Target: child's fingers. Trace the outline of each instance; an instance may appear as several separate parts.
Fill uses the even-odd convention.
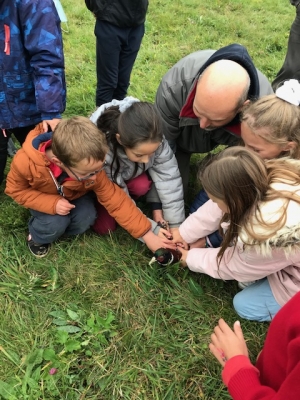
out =
[[[168,248],[176,250],[176,245],[170,241],[167,241],[167,239],[161,239],[163,244],[164,245],[160,247]]]
[[[173,238],[172,233],[170,233],[167,229],[161,228],[159,231],[160,234],[161,232],[163,236],[170,240],[174,239]]]
[[[244,338],[241,326],[239,321],[236,321],[234,324],[233,328],[236,335],[240,340],[244,341]]]
[[[222,319],[219,320],[219,324],[218,326],[222,333],[227,334],[234,332],[232,330],[226,322]]]
[[[220,347],[220,342],[218,337],[214,329],[214,333],[211,334],[211,340],[212,344],[218,348]]]
[[[219,362],[223,367],[225,364],[225,362],[218,347],[217,347],[212,343],[210,343],[209,346],[209,348],[211,352]]]

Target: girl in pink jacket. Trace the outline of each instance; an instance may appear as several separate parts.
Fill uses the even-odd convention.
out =
[[[234,296],[233,304],[238,314],[243,318],[260,321],[269,321],[286,302],[300,290],[300,161],[282,158],[265,162],[255,153],[241,147],[234,147],[225,150],[214,157],[201,174],[201,183],[211,199],[188,217],[173,235],[175,243],[182,243],[182,263],[195,272],[205,273],[217,279],[242,281],[240,282],[256,281]],[[220,227],[223,233],[223,240],[220,248],[193,248],[187,250],[190,245],[214,231]]]

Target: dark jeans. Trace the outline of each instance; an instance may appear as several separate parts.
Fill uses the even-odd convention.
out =
[[[136,27],[128,28],[121,28],[104,21],[97,20],[95,25],[96,47],[97,80],[96,101],[96,106],[100,106],[105,103],[109,102],[113,99],[122,100],[126,95],[130,80],[130,76],[144,33],[144,24]]]
[[[278,86],[282,81],[290,79],[296,79],[300,81],[300,5],[297,6],[296,12],[296,16],[294,21],[291,27],[288,41],[288,45],[286,57],[282,67],[272,83],[273,90],[275,91]]]
[[[51,243],[60,238],[63,234],[68,235],[75,235],[83,233],[92,226],[96,218],[96,211],[94,203],[94,195],[89,193],[79,198],[69,202],[77,206],[67,215],[51,215],[33,210],[29,210],[32,216],[29,222],[29,231],[34,242],[41,244]]]
[[[31,126],[17,128],[7,129],[5,131],[5,135],[2,129],[0,131],[0,184],[1,184],[4,178],[4,171],[6,166],[7,158],[7,153],[8,141],[11,135],[14,134],[14,135],[20,144],[21,146],[25,140],[27,135],[31,130],[35,128],[35,125],[29,125]]]
[[[191,214],[198,210],[199,208],[209,200],[209,198],[206,192],[202,189],[201,189],[196,196],[190,208],[190,212]],[[208,236],[209,241],[212,246],[212,247],[216,248],[220,247],[223,239],[219,232],[217,231],[216,231],[209,235]]]

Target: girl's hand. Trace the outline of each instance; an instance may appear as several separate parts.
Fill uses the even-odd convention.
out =
[[[185,248],[179,247],[178,249],[182,255],[180,261],[180,265],[184,267],[187,267],[186,258],[187,258],[188,250],[183,249]]]
[[[173,237],[173,243],[178,244],[180,248],[187,249],[189,248],[188,244],[182,238],[179,232],[179,228],[171,228],[170,230]]]
[[[160,228],[158,234],[159,237],[163,239],[167,239],[171,241],[172,241],[173,238],[172,233],[170,232],[166,229]],[[174,244],[172,242],[170,243]]]
[[[166,223],[165,219],[164,221],[163,213],[161,209],[157,209],[159,210],[153,210],[152,213],[153,220],[158,223],[159,222],[164,223],[162,222]]]
[[[235,356],[240,355],[244,355],[249,358],[248,351],[247,347],[239,321],[234,322],[233,331],[224,320],[220,318],[218,325],[214,328],[214,332],[211,336],[211,342],[209,345],[210,350],[223,367],[224,367],[226,361]]]
[[[172,243],[172,242],[165,238],[163,239],[156,235],[150,230],[142,237],[146,244],[149,249],[153,252],[154,252],[160,248],[167,248],[176,249],[176,245]]]

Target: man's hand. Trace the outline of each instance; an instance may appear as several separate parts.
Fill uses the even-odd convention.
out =
[[[71,209],[75,208],[75,205],[71,204],[69,201],[64,198],[62,198],[57,202],[56,207],[56,214],[61,215],[67,215],[70,213]]]
[[[46,133],[48,131],[48,127],[49,125],[52,131],[53,132],[58,123],[62,120],[61,119],[55,118],[56,119],[49,120],[45,120],[41,123],[43,123],[43,128]]]
[[[239,321],[235,321],[233,331],[224,320],[220,318],[218,325],[214,328],[214,332],[211,336],[211,342],[209,345],[210,350],[223,367],[224,367],[226,361],[235,356],[240,355],[244,355],[249,358],[248,351],[247,347]]]

